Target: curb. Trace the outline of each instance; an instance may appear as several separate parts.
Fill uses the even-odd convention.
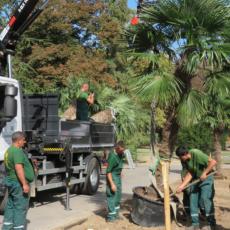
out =
[[[52,230],[69,230],[69,229],[78,225],[80,225],[87,221],[90,217],[92,215],[88,214],[90,215],[84,215],[86,216],[76,220],[73,220],[73,219],[69,221],[67,220],[66,222],[68,221],[68,223],[66,223],[60,225],[51,229]],[[99,209],[94,211],[94,213],[99,213],[103,211],[104,209],[105,208],[101,208]]]
[[[83,218],[79,220],[75,220],[74,222],[74,220],[68,223],[69,224],[64,224],[58,227],[51,229],[54,230],[67,230],[77,225],[81,225],[83,223],[88,220],[88,217],[84,218]]]

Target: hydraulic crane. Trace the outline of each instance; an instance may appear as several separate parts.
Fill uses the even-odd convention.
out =
[[[42,0],[44,1],[36,0],[23,0],[14,11],[9,21],[6,26],[2,31],[0,34],[0,62],[1,64],[0,69],[0,73],[4,71],[7,65],[8,69],[8,77],[12,78],[12,73],[11,56],[14,52],[17,43],[20,37],[23,33],[33,22],[40,14],[44,9],[48,3],[48,0]]]

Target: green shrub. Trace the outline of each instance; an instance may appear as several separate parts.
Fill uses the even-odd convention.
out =
[[[177,146],[181,145],[185,145],[190,148],[197,148],[203,151],[208,154],[213,151],[213,138],[212,129],[206,125],[202,124],[200,124],[193,126],[194,127],[180,129],[178,135],[177,142]]]

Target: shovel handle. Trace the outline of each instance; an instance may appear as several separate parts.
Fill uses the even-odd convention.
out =
[[[195,180],[194,181],[190,183],[186,186],[185,187],[184,189],[186,189],[192,186],[193,185],[194,185],[200,182],[201,181],[200,177],[199,179]],[[208,177],[213,175],[216,174],[216,171],[214,171],[210,173],[206,176]]]
[[[184,190],[192,186],[193,185],[194,185],[200,182],[201,181],[200,177],[199,179],[197,179],[190,183],[186,186],[185,187],[183,190]],[[206,176],[208,177],[213,175],[216,174],[217,171],[214,171],[210,173]],[[170,197],[175,195],[177,193],[175,190],[174,192],[170,194]]]
[[[202,180],[200,179],[196,179],[196,180],[190,183],[186,186],[185,186],[184,190],[192,186],[193,185],[194,185],[200,182]],[[206,176],[208,177],[213,175],[216,174],[217,171],[214,171],[210,173]],[[174,192],[170,194],[170,197],[174,196],[174,194],[175,196],[177,192],[175,190]],[[162,197],[156,200],[157,201],[161,200],[164,198]]]

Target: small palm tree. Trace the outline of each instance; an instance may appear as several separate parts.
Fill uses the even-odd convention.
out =
[[[139,108],[134,102],[133,104],[133,99],[129,96],[121,92],[116,91],[113,89],[102,85],[97,89],[96,98],[96,103],[97,111],[105,110],[109,109],[113,111],[115,114],[115,121],[117,134],[117,138],[126,140],[132,133],[137,132],[140,127],[138,116],[141,115],[141,108]]]
[[[136,86],[138,94],[145,98],[155,101],[157,105],[164,109],[166,116],[166,121],[162,133],[163,140],[159,150],[165,154],[172,155],[177,133],[180,126],[190,125],[199,121],[206,111],[204,83],[218,71],[222,71],[223,67],[229,64],[230,48],[225,29],[229,28],[230,9],[227,5],[226,1],[218,0],[164,0],[162,1],[156,1],[143,7],[140,17],[141,22],[137,26],[129,28],[125,34],[129,42],[129,51],[130,55],[135,55],[139,54],[152,57],[146,73],[141,76]],[[164,64],[166,60],[170,63],[166,69]]]

